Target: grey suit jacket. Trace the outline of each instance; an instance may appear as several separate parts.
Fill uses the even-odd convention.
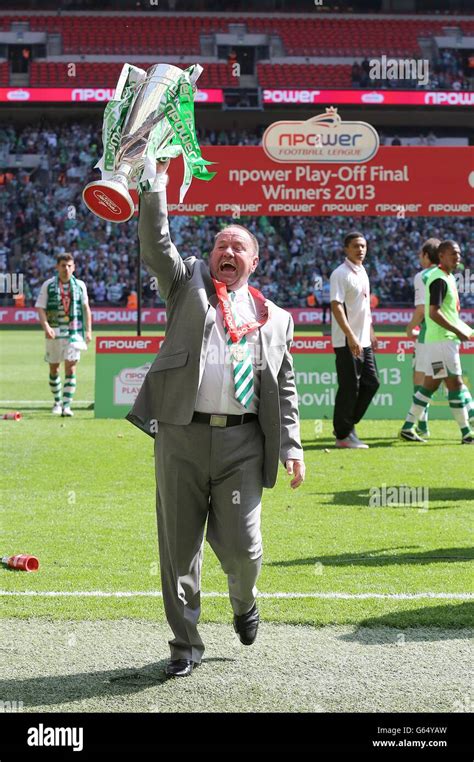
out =
[[[159,430],[159,422],[186,425],[191,422],[199,386],[200,372],[204,366],[211,331],[216,319],[217,297],[207,263],[192,256],[183,260],[170,239],[165,191],[142,193],[140,200],[139,234],[141,255],[149,271],[157,277],[160,294],[166,302],[167,314],[166,335],[159,353],[148,371],[132,409],[125,417],[153,438]],[[304,459],[300,438],[297,394],[292,360],[289,350],[293,336],[293,321],[290,314],[268,300],[270,307],[270,319],[259,329],[262,347],[260,395],[258,417],[265,439],[264,453],[263,486],[272,487],[276,480],[279,460],[284,464],[288,458]]]

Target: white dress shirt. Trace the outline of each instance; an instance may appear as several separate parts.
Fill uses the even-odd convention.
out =
[[[367,273],[363,265],[356,265],[346,258],[343,264],[334,270],[330,277],[331,301],[335,300],[342,303],[345,309],[347,320],[356,338],[363,348],[371,346],[371,326],[372,320],[370,306],[370,287]],[[344,347],[346,343],[346,336],[332,314],[332,343],[334,348]]]
[[[211,332],[203,371],[198,391],[195,407],[195,411],[216,414],[229,414],[258,413],[260,382],[260,371],[262,364],[262,352],[259,328],[254,329],[245,335],[251,356],[253,369],[254,394],[250,404],[246,409],[236,398],[233,373],[232,360],[224,331],[224,322],[220,302],[216,309],[216,320]],[[257,319],[256,305],[246,283],[243,286],[235,291],[234,309],[244,323]]]

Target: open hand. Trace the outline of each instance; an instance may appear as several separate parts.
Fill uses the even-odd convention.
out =
[[[469,333],[467,329],[460,329],[456,332],[461,341],[467,341],[471,339],[473,334],[472,329],[469,330]]]
[[[362,354],[362,347],[355,337],[350,337],[352,338],[348,338],[348,345],[350,350],[352,354],[355,358],[359,358]]]
[[[294,476],[290,484],[291,489],[295,489],[300,486],[303,482],[305,477],[305,465],[304,461],[300,460],[288,459],[285,465],[288,474]]]

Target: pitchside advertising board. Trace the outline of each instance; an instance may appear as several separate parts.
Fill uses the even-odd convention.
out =
[[[93,326],[137,326],[137,310],[117,307],[105,307],[91,306]],[[406,326],[410,321],[413,315],[413,309],[405,308],[387,308],[372,309],[372,317],[375,325],[394,326]],[[22,308],[6,307],[0,309],[0,326],[15,325],[39,325],[37,310],[32,307]],[[323,313],[319,307],[313,308],[289,308],[285,310],[292,315],[295,326],[305,326],[318,325],[322,323]],[[166,325],[166,308],[146,308],[141,309],[141,319],[142,325],[157,326],[164,329]],[[474,308],[461,309],[460,315],[461,319],[470,325],[474,324]],[[465,271],[463,293],[472,293],[472,273]],[[461,279],[457,285],[460,292]]]
[[[163,337],[123,337],[110,336],[96,338],[95,418],[123,418],[132,407],[144,379],[163,342]],[[291,349],[295,372],[301,419],[332,419],[337,383],[334,355],[329,337],[306,336],[295,338]],[[412,363],[414,342],[408,338],[390,338],[379,339],[379,348],[376,355],[381,385],[365,417],[371,419],[394,419],[403,420],[409,408],[413,392]],[[474,341],[463,343],[461,356],[465,384],[472,390],[474,378]],[[430,415],[432,419],[450,419],[451,415],[444,386],[433,397]]]
[[[303,89],[278,88],[278,89],[262,89],[262,104],[267,107],[330,103],[378,106],[428,106],[461,107],[474,105],[474,92],[461,91],[365,90]],[[14,87],[2,87],[0,91],[0,102],[14,103],[20,105],[35,102],[103,103],[112,100],[115,95],[115,88],[97,87],[63,88],[36,87],[32,88]],[[224,103],[224,93],[221,88],[205,89],[199,88],[194,99],[199,104]]]
[[[44,88],[40,87],[30,88],[16,87],[18,88],[0,88],[0,102],[14,103],[17,105],[42,102],[83,103],[107,103],[115,97],[115,88],[94,87],[80,88]],[[195,97],[195,102],[200,104],[215,103],[220,103],[224,102],[223,90],[219,88],[199,89]]]

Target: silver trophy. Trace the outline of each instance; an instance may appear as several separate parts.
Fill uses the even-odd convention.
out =
[[[116,91],[121,96],[127,89],[130,102],[128,106],[119,100],[114,102],[110,111],[104,114],[104,133],[110,136],[104,142],[104,155],[98,165],[102,171],[102,179],[88,184],[83,192],[83,199],[87,207],[96,215],[109,221],[125,222],[134,215],[134,202],[129,191],[130,182],[155,178],[156,162],[167,148],[165,158],[178,155],[181,151],[179,147],[169,150],[169,144],[174,134],[172,126],[165,116],[165,108],[170,102],[170,93],[174,104],[178,104],[178,83],[183,80],[183,69],[167,64],[157,64],[145,71],[125,64]],[[195,84],[202,71],[202,67],[196,64],[187,76],[194,95],[197,89]],[[117,128],[120,116],[120,108],[127,109],[122,128]],[[151,138],[153,142],[153,156],[147,155]],[[127,75],[129,86],[124,88]]]

